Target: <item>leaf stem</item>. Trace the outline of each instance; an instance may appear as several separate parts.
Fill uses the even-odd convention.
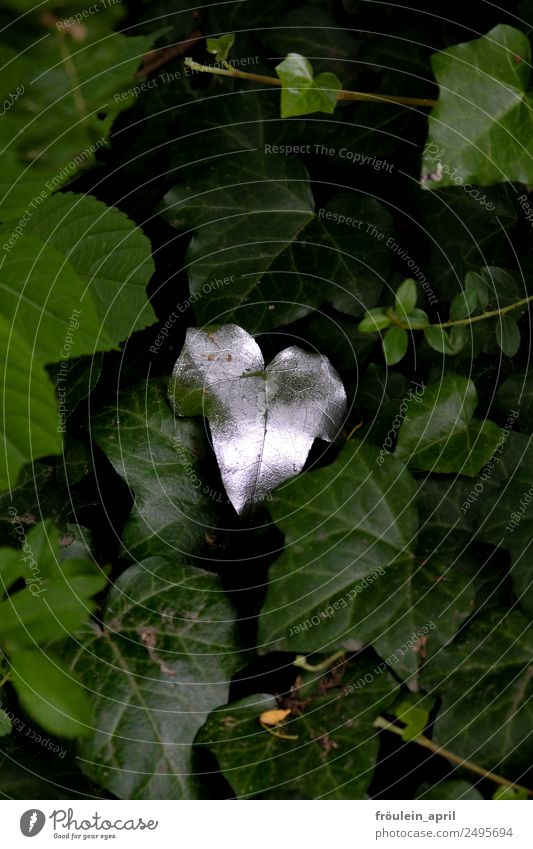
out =
[[[433,99],[401,96],[345,90],[340,90],[337,95],[337,100],[396,103],[405,105],[431,108],[438,102]],[[276,77],[245,72],[228,65],[224,68],[203,65],[194,61],[189,57],[185,57],[185,65],[196,71],[246,80],[281,87],[282,81]]]
[[[7,672],[0,681],[0,688],[2,688],[11,678],[11,672]]]
[[[262,722],[260,722],[261,727],[275,738],[292,741],[298,740],[298,735],[285,734],[280,731],[275,729],[268,726]]]
[[[317,664],[309,664],[305,655],[298,655],[293,662],[293,665],[304,670],[312,672],[320,672],[328,669],[334,661],[344,656],[344,650],[339,650],[326,658],[325,660]]]
[[[485,312],[478,315],[468,317],[463,319],[425,325],[406,322],[397,317],[393,307],[388,308],[386,313],[392,323],[401,328],[408,330],[413,330],[424,329],[427,327],[432,327],[447,328],[455,326],[466,326],[485,319],[505,314],[527,304],[533,300],[533,295],[524,298],[514,303],[502,308]]]
[[[460,320],[450,321],[434,325],[438,327],[445,328],[455,326],[463,326],[491,317],[502,315],[528,303],[533,300],[533,295],[531,295],[503,308],[482,313],[479,315]]]
[[[447,749],[440,746],[428,738],[424,735],[420,735],[410,741],[419,745],[437,754],[442,756],[448,760],[481,776],[497,784],[526,791],[529,796],[533,797],[533,791],[522,785],[513,782],[497,774],[483,768],[469,760],[464,759]],[[381,729],[390,731],[402,737],[402,729],[398,726],[388,721],[383,717],[379,716],[374,722],[374,726]]]

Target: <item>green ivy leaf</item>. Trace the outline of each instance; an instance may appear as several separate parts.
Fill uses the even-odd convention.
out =
[[[468,342],[469,336],[467,327],[462,325],[456,325],[451,328],[449,336],[450,344],[453,350],[453,353],[456,354],[460,352]]]
[[[498,25],[481,38],[456,45],[439,53],[432,58],[432,68],[440,87],[439,100],[429,116],[429,133],[422,164],[423,174],[435,173],[440,162],[441,178],[427,181],[426,186],[434,188],[472,183],[484,186],[503,181],[533,183],[533,122],[531,116],[531,95],[529,91],[531,50],[528,38],[522,32],[507,25]]]
[[[338,92],[342,89],[342,84],[334,73],[324,72],[314,78],[312,66],[306,58],[296,53],[289,53],[285,59],[275,67],[277,75],[282,82],[281,105],[281,117],[285,118],[317,112],[333,113],[336,105]]]
[[[494,457],[475,481],[464,491],[460,493],[461,511],[473,534],[481,541],[508,550],[511,555],[510,577],[520,605],[529,615],[533,615],[533,587],[528,552],[531,539],[530,523],[531,519],[531,471],[533,460],[533,446],[529,437],[511,430],[517,427],[516,418],[517,411],[514,407],[506,410],[507,419],[500,432],[500,443]]]
[[[279,490],[271,505],[274,519],[285,535],[285,550],[270,570],[268,591],[259,622],[259,644],[261,654],[277,650],[307,654],[369,642],[400,676],[416,673],[421,639],[430,651],[450,637],[471,609],[471,592],[468,587],[468,578],[453,567],[447,566],[438,555],[418,563],[413,552],[417,530],[414,481],[403,466],[394,457],[363,443],[349,440],[334,463],[326,468],[302,475]],[[447,609],[452,600],[457,615],[439,618],[435,611]]]
[[[496,404],[499,411],[504,417],[508,416],[510,411],[515,410],[519,413],[520,430],[524,433],[533,433],[533,371],[525,370],[519,370],[506,378],[498,390],[496,398]]]
[[[215,55],[216,60],[221,63],[226,61],[229,53],[235,41],[235,33],[229,33],[216,38],[212,37],[207,37],[207,51]]]
[[[92,198],[69,194],[60,194],[46,202],[29,222],[23,234],[5,256],[0,275],[4,290],[0,309],[26,339],[32,339],[36,358],[43,363],[65,362],[73,356],[114,348],[131,333],[153,323],[155,316],[146,298],[146,286],[154,268],[149,241],[123,213]]]
[[[428,724],[430,713],[435,703],[435,699],[419,694],[412,693],[408,694],[402,694],[392,706],[388,712],[390,713],[403,723],[401,738],[405,742],[409,742],[422,734]]]
[[[496,610],[477,620],[461,631],[453,643],[429,660],[421,675],[423,687],[442,697],[442,706],[435,723],[433,739],[445,748],[488,769],[496,770],[507,777],[519,779],[521,772],[530,767],[530,753],[524,742],[533,724],[533,687],[531,671],[531,658],[533,650],[533,639],[530,622],[518,611]],[[500,657],[504,662],[495,662]]]
[[[12,682],[21,704],[31,717],[49,732],[65,738],[79,737],[89,732],[92,720],[91,701],[74,674],[54,655],[38,650],[25,649],[16,652],[10,658]]]
[[[396,454],[414,470],[444,473],[459,473],[470,476],[476,475],[493,454],[502,433],[497,425],[489,421],[474,421],[473,417],[477,402],[477,393],[473,381],[457,375],[445,375],[440,382],[427,387],[422,397],[409,402],[407,416],[400,428],[396,450]]]
[[[227,501],[218,483],[205,474],[202,461],[208,451],[203,428],[197,421],[175,418],[166,399],[166,387],[152,380],[120,395],[117,403],[100,411],[91,421],[91,436],[105,453],[116,471],[132,490],[135,500],[122,537],[125,555],[132,558],[141,558],[174,550],[198,555],[206,545],[205,528],[218,527],[220,506]]]
[[[295,711],[279,726],[274,726],[269,733],[259,722],[263,711],[277,709],[285,704],[268,695],[257,694],[219,708],[211,714],[196,738],[196,745],[205,747],[216,757],[220,769],[230,783],[237,797],[269,796],[269,792],[282,790],[284,799],[295,793],[298,798],[317,799],[363,799],[371,780],[378,749],[378,739],[373,726],[374,719],[390,703],[396,688],[392,677],[387,671],[376,676],[371,658],[363,657],[355,661],[337,666],[334,672],[320,678],[311,691],[300,692],[297,686],[293,689],[290,703]],[[364,676],[371,678],[367,685]]]
[[[394,365],[401,361],[407,352],[408,342],[408,334],[406,330],[399,327],[395,326],[388,329],[384,336],[382,344],[386,363],[390,366]]]
[[[243,660],[235,633],[234,614],[217,576],[176,561],[154,557],[130,567],[117,580],[108,598],[103,628],[89,627],[74,655],[73,666],[87,687],[93,688],[98,680],[97,692],[92,693],[95,729],[83,743],[80,753],[82,769],[91,778],[121,799],[181,799],[198,797],[192,761],[192,741],[210,711],[227,699],[230,678]]]
[[[435,192],[422,192],[416,202],[416,215],[429,238],[429,254],[424,270],[430,283],[425,292],[429,295],[431,290],[438,299],[444,301],[450,300],[462,290],[466,273],[477,272],[481,266],[486,265],[488,255],[492,265],[513,267],[517,260],[509,238],[501,238],[504,232],[509,234],[518,217],[518,206],[515,188],[504,184],[480,190],[486,198],[483,202],[460,187],[445,188]]]
[[[496,338],[499,346],[504,354],[509,357],[513,357],[519,350],[521,342],[521,337],[520,330],[515,320],[505,313],[496,318]]]
[[[373,198],[358,199],[346,194],[337,195],[315,213],[307,172],[299,160],[278,155],[252,152],[224,158],[224,163],[203,167],[185,186],[176,187],[166,195],[161,207],[162,215],[177,229],[196,228],[187,256],[192,303],[200,324],[236,323],[253,334],[295,321],[328,302],[341,311],[357,316],[377,304],[391,263],[389,240],[393,229],[391,215]],[[371,236],[374,227],[380,237]]]

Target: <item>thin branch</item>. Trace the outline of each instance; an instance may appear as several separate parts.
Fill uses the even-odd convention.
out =
[[[339,650],[331,655],[321,662],[317,664],[309,664],[305,655],[298,655],[293,662],[293,665],[304,670],[312,672],[319,672],[324,671],[330,667],[334,661],[344,656],[345,652],[344,650]]]
[[[462,319],[433,324],[410,323],[403,321],[396,315],[393,307],[387,308],[387,315],[392,323],[401,328],[408,330],[423,330],[429,327],[449,328],[455,326],[467,326],[476,322],[508,313],[533,301],[533,294],[505,307],[489,311]]]
[[[533,791],[522,785],[513,782],[497,774],[483,768],[469,760],[464,759],[447,749],[442,747],[423,735],[418,736],[409,741],[417,744],[443,757],[459,766],[469,770],[497,784],[504,786],[521,790],[527,792],[528,796],[533,797]],[[384,718],[380,716],[374,721],[374,726],[381,729],[390,731],[402,737],[402,729],[398,726],[388,721]]]
[[[455,326],[464,326],[491,317],[502,315],[528,303],[533,300],[533,295],[522,299],[514,303],[503,308],[486,312],[469,318],[441,323],[433,326],[444,328]]]
[[[420,98],[345,90],[337,92],[337,100],[396,103],[411,106],[434,107],[437,101],[429,98]],[[232,67],[218,67],[202,65],[187,57],[184,61],[187,66],[196,71],[251,81],[281,87],[282,81],[276,77],[245,72]]]
[[[140,67],[136,74],[136,78],[141,78],[151,74],[177,57],[181,56],[195,45],[198,40],[204,37],[200,31],[195,31],[190,34],[186,40],[177,44],[151,50],[144,56]]]

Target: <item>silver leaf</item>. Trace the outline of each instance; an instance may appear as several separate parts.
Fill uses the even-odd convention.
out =
[[[290,347],[280,352],[265,370],[262,352],[253,337],[240,327],[230,324],[209,330],[189,329],[182,352],[174,367],[169,394],[177,415],[203,415],[208,418],[215,452],[227,494],[236,511],[241,514],[285,480],[302,470],[315,437],[332,442],[337,435],[346,411],[346,393],[338,374],[325,356],[309,353],[297,347]]]

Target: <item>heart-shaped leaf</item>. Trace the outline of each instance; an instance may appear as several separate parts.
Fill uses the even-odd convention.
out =
[[[262,352],[252,336],[235,324],[207,330],[189,329],[183,350],[175,366],[170,387],[170,397],[178,415],[205,415],[209,420],[214,447],[226,491],[232,504],[239,513],[266,497],[269,492],[302,469],[315,438],[334,441],[346,409],[346,394],[340,378],[325,356],[309,353],[297,347],[290,347],[279,353],[265,370]]]

